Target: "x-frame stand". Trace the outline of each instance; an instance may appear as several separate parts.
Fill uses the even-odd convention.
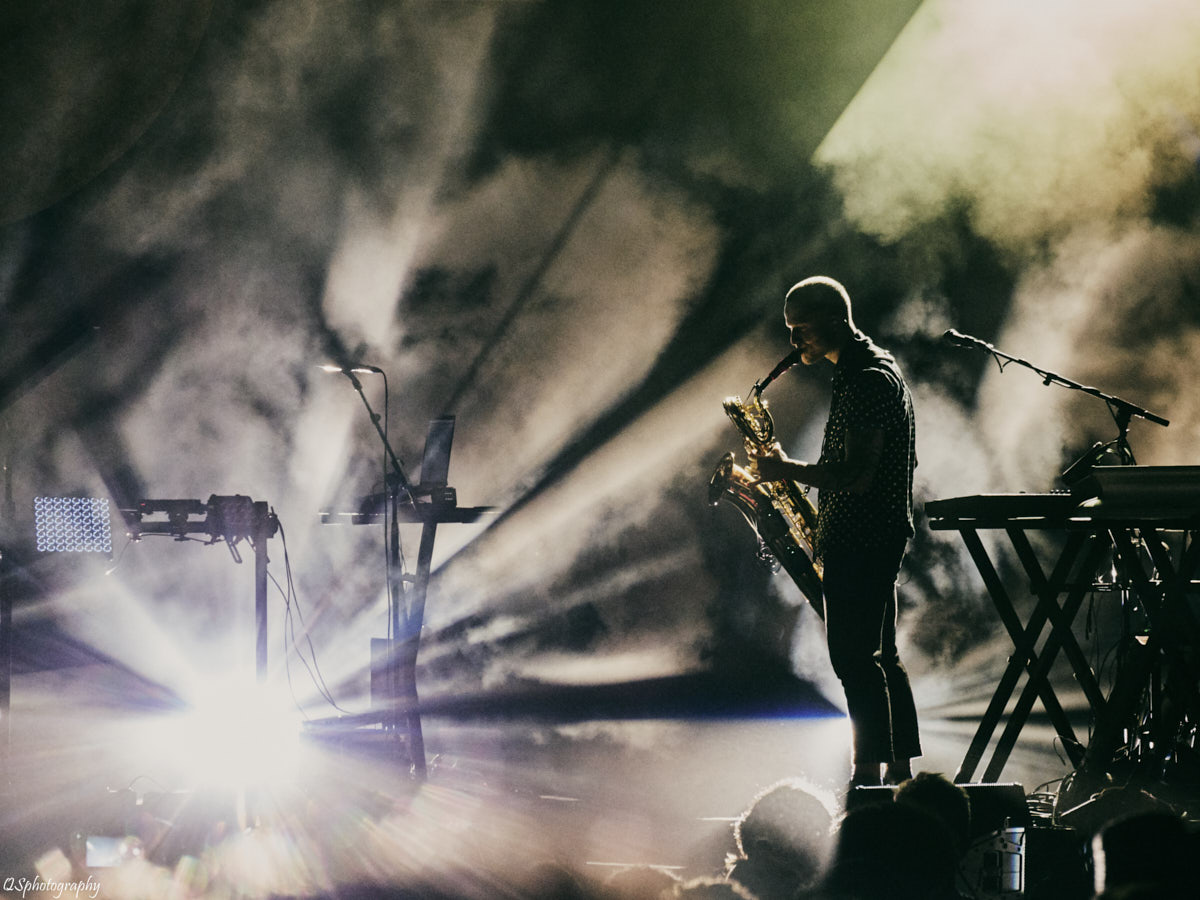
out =
[[[1104,702],[1091,669],[1070,627],[1085,595],[1092,589],[1092,579],[1086,576],[1096,572],[1106,553],[1106,545],[1094,535],[1076,531],[1069,535],[1048,578],[1023,530],[1011,528],[1005,530],[1025,570],[1037,602],[1027,622],[1023,624],[975,529],[961,529],[963,538],[1015,648],[954,780],[959,783],[971,782],[1023,672],[1029,676],[984,773],[984,782],[996,782],[1036,701],[1039,697],[1074,765],[1082,761],[1083,749],[1048,679],[1054,661],[1064,647],[1082,688],[1093,706]],[[1036,645],[1048,623],[1051,628],[1040,651]],[[1074,582],[1068,581],[1079,560],[1083,560]],[[1057,598],[1065,593],[1065,602],[1060,606]]]
[[[971,782],[1006,711],[1022,674],[1028,676],[985,770],[983,781],[997,781],[1036,702],[1039,698],[1074,767],[1106,774],[1126,724],[1144,695],[1145,686],[1157,665],[1169,665],[1185,683],[1200,683],[1196,665],[1185,648],[1200,646],[1200,628],[1186,603],[1186,593],[1195,593],[1200,560],[1200,524],[1193,518],[1156,518],[1145,514],[1107,515],[1077,516],[1068,521],[1034,520],[1020,524],[982,521],[958,522],[957,527],[1015,647],[954,780],[959,783]],[[1086,596],[1100,587],[1123,590],[1144,609],[1150,623],[1145,642],[1134,652],[1106,698],[1071,628]],[[1037,601],[1027,621],[1023,623],[977,532],[985,528],[1003,529],[1025,572]],[[1093,713],[1094,732],[1086,747],[1079,741],[1048,677],[1059,654],[1064,653]],[[1048,576],[1029,539],[1029,530],[1066,530],[1065,538]],[[1118,584],[1101,584],[1100,572],[1113,554],[1120,563]],[[1174,562],[1164,540],[1167,533],[1183,533],[1179,563]],[[1171,722],[1159,722],[1158,746],[1170,739]],[[1180,714],[1197,716],[1200,698],[1192,691],[1192,708]],[[1138,547],[1145,547],[1149,559],[1144,558]]]

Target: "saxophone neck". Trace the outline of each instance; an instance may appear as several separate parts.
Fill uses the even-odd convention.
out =
[[[751,393],[757,397],[775,380],[785,372],[802,361],[803,354],[801,348],[796,348],[781,360],[770,373],[754,385]]]

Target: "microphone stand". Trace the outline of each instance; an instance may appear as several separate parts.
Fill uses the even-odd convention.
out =
[[[399,647],[415,637],[408,634],[408,613],[403,604],[403,576],[400,565],[399,500],[402,493],[408,503],[415,505],[411,483],[381,424],[381,417],[373,409],[356,374],[348,367],[341,370],[348,377],[361,399],[384,448],[393,473],[385,479],[390,505],[391,520],[388,536],[388,580],[390,644],[389,649],[389,666],[392,682],[390,693],[394,704],[400,700],[400,684]],[[395,729],[399,720],[398,709],[394,709],[391,727]]]
[[[1024,359],[1007,354],[988,343],[972,336],[963,334],[951,329],[942,336],[959,347],[983,349],[995,358],[1002,372],[1008,363],[1016,363],[1033,371],[1042,377],[1044,386],[1055,384],[1091,395],[1105,402],[1117,425],[1118,435],[1113,441],[1096,443],[1062,473],[1063,480],[1070,484],[1087,473],[1109,449],[1115,449],[1122,465],[1135,465],[1136,461],[1128,439],[1128,431],[1131,419],[1136,416],[1165,427],[1169,425],[1168,420],[1121,398],[1106,393],[1094,387],[1076,382],[1056,373],[1043,369]]]
[[[415,502],[411,490],[411,485],[404,471],[402,464],[391,446],[388,438],[381,424],[381,417],[375,412],[366,396],[361,383],[354,372],[343,368],[343,373],[347,376],[362,400],[384,448],[393,471],[392,480],[406,496],[409,502]]]

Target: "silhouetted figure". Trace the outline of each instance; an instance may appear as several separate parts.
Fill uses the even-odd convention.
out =
[[[524,895],[552,900],[593,900],[599,893],[571,867],[556,862],[544,861],[533,865],[525,876],[524,883],[518,887]]]
[[[921,772],[899,785],[893,796],[895,802],[910,804],[934,815],[945,825],[955,845],[956,856],[961,859],[969,844],[972,823],[970,799],[965,789],[939,773]]]
[[[882,803],[859,807],[846,814],[836,837],[833,855],[818,896],[825,900],[947,900],[955,897],[956,862],[953,842],[945,826],[936,816],[914,806],[901,803]]]
[[[728,877],[750,890],[760,900],[792,900],[799,889],[809,887],[818,880],[828,853],[832,820],[825,806],[798,779],[787,779],[771,786],[759,794],[735,824],[734,833],[738,854],[728,869]]]
[[[1094,887],[1097,897],[1106,900],[1121,898],[1153,898],[1157,900],[1174,900],[1178,898],[1194,898],[1200,895],[1200,880],[1196,875],[1200,842],[1195,834],[1190,832],[1180,816],[1164,812],[1143,812],[1111,822],[1093,840]]]
[[[814,464],[789,458],[778,444],[754,460],[762,480],[789,480],[819,489],[819,509],[814,538],[816,555],[822,560],[825,621],[830,661],[843,686],[853,733],[851,785],[899,784],[912,775],[910,760],[921,755],[917,715],[908,678],[896,645],[896,582],[909,537],[913,535],[912,473],[916,463],[914,410],[911,394],[894,358],[855,326],[848,291],[831,277],[813,276],[793,285],[785,299],[784,319],[791,341],[807,367],[827,361],[833,365],[830,408],[818,460]]]

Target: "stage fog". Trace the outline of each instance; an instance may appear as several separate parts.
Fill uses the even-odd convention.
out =
[[[809,274],[830,274],[850,289],[859,326],[895,352],[914,392],[917,419],[916,530],[902,572],[900,631],[925,735],[924,769],[953,775],[1013,646],[957,533],[929,530],[923,503],[948,496],[1061,489],[1060,473],[1092,445],[1118,436],[1108,403],[942,338],[948,328],[1150,411],[1170,427],[1135,416],[1128,437],[1140,465],[1196,464],[1200,343],[1200,11],[1193,2],[782,2],[254,2],[109,0],[53,20],[20,3],[0,94],[7,110],[0,223],[2,534],[12,612],[5,823],[23,833],[20,860],[68,848],[75,808],[93,810],[116,790],[185,792],[207,783],[303,786],[335,802],[370,841],[327,857],[320,875],[279,849],[261,890],[303,894],[367,872],[380,879],[421,867],[398,812],[417,790],[438,829],[517,828],[529,843],[593,862],[677,863],[773,780],[799,775],[830,796],[845,786],[848,752],[842,694],[825,655],[821,623],[787,575],[759,565],[755,534],[730,504],[709,505],[708,482],[721,453],[744,451],[720,401],[746,392],[790,350],[782,316],[786,288]],[[415,788],[398,756],[282,741],[305,724],[371,710],[371,640],[389,637],[389,578],[411,593],[422,528],[400,524],[398,564],[382,523],[328,522],[405,477],[418,484],[428,426],[444,415],[456,420],[447,480],[461,506],[487,509],[436,529],[417,669],[429,782]],[[127,537],[126,512],[145,500],[207,500],[242,495],[269,507],[266,676],[256,669],[256,547],[201,535]],[[111,554],[37,553],[34,499],[49,496],[104,498],[112,517]],[[815,458],[828,405],[829,369],[796,367],[764,393],[786,452]],[[1049,722],[1035,714],[1002,775],[1032,791],[1072,770]],[[1103,658],[1121,625],[1101,595],[1091,601],[1086,651]],[[1055,670],[1064,706],[1086,732],[1086,703],[1064,665]],[[1022,610],[1033,598],[1012,560],[1001,571]],[[685,839],[662,830],[664,821],[710,822]]]

